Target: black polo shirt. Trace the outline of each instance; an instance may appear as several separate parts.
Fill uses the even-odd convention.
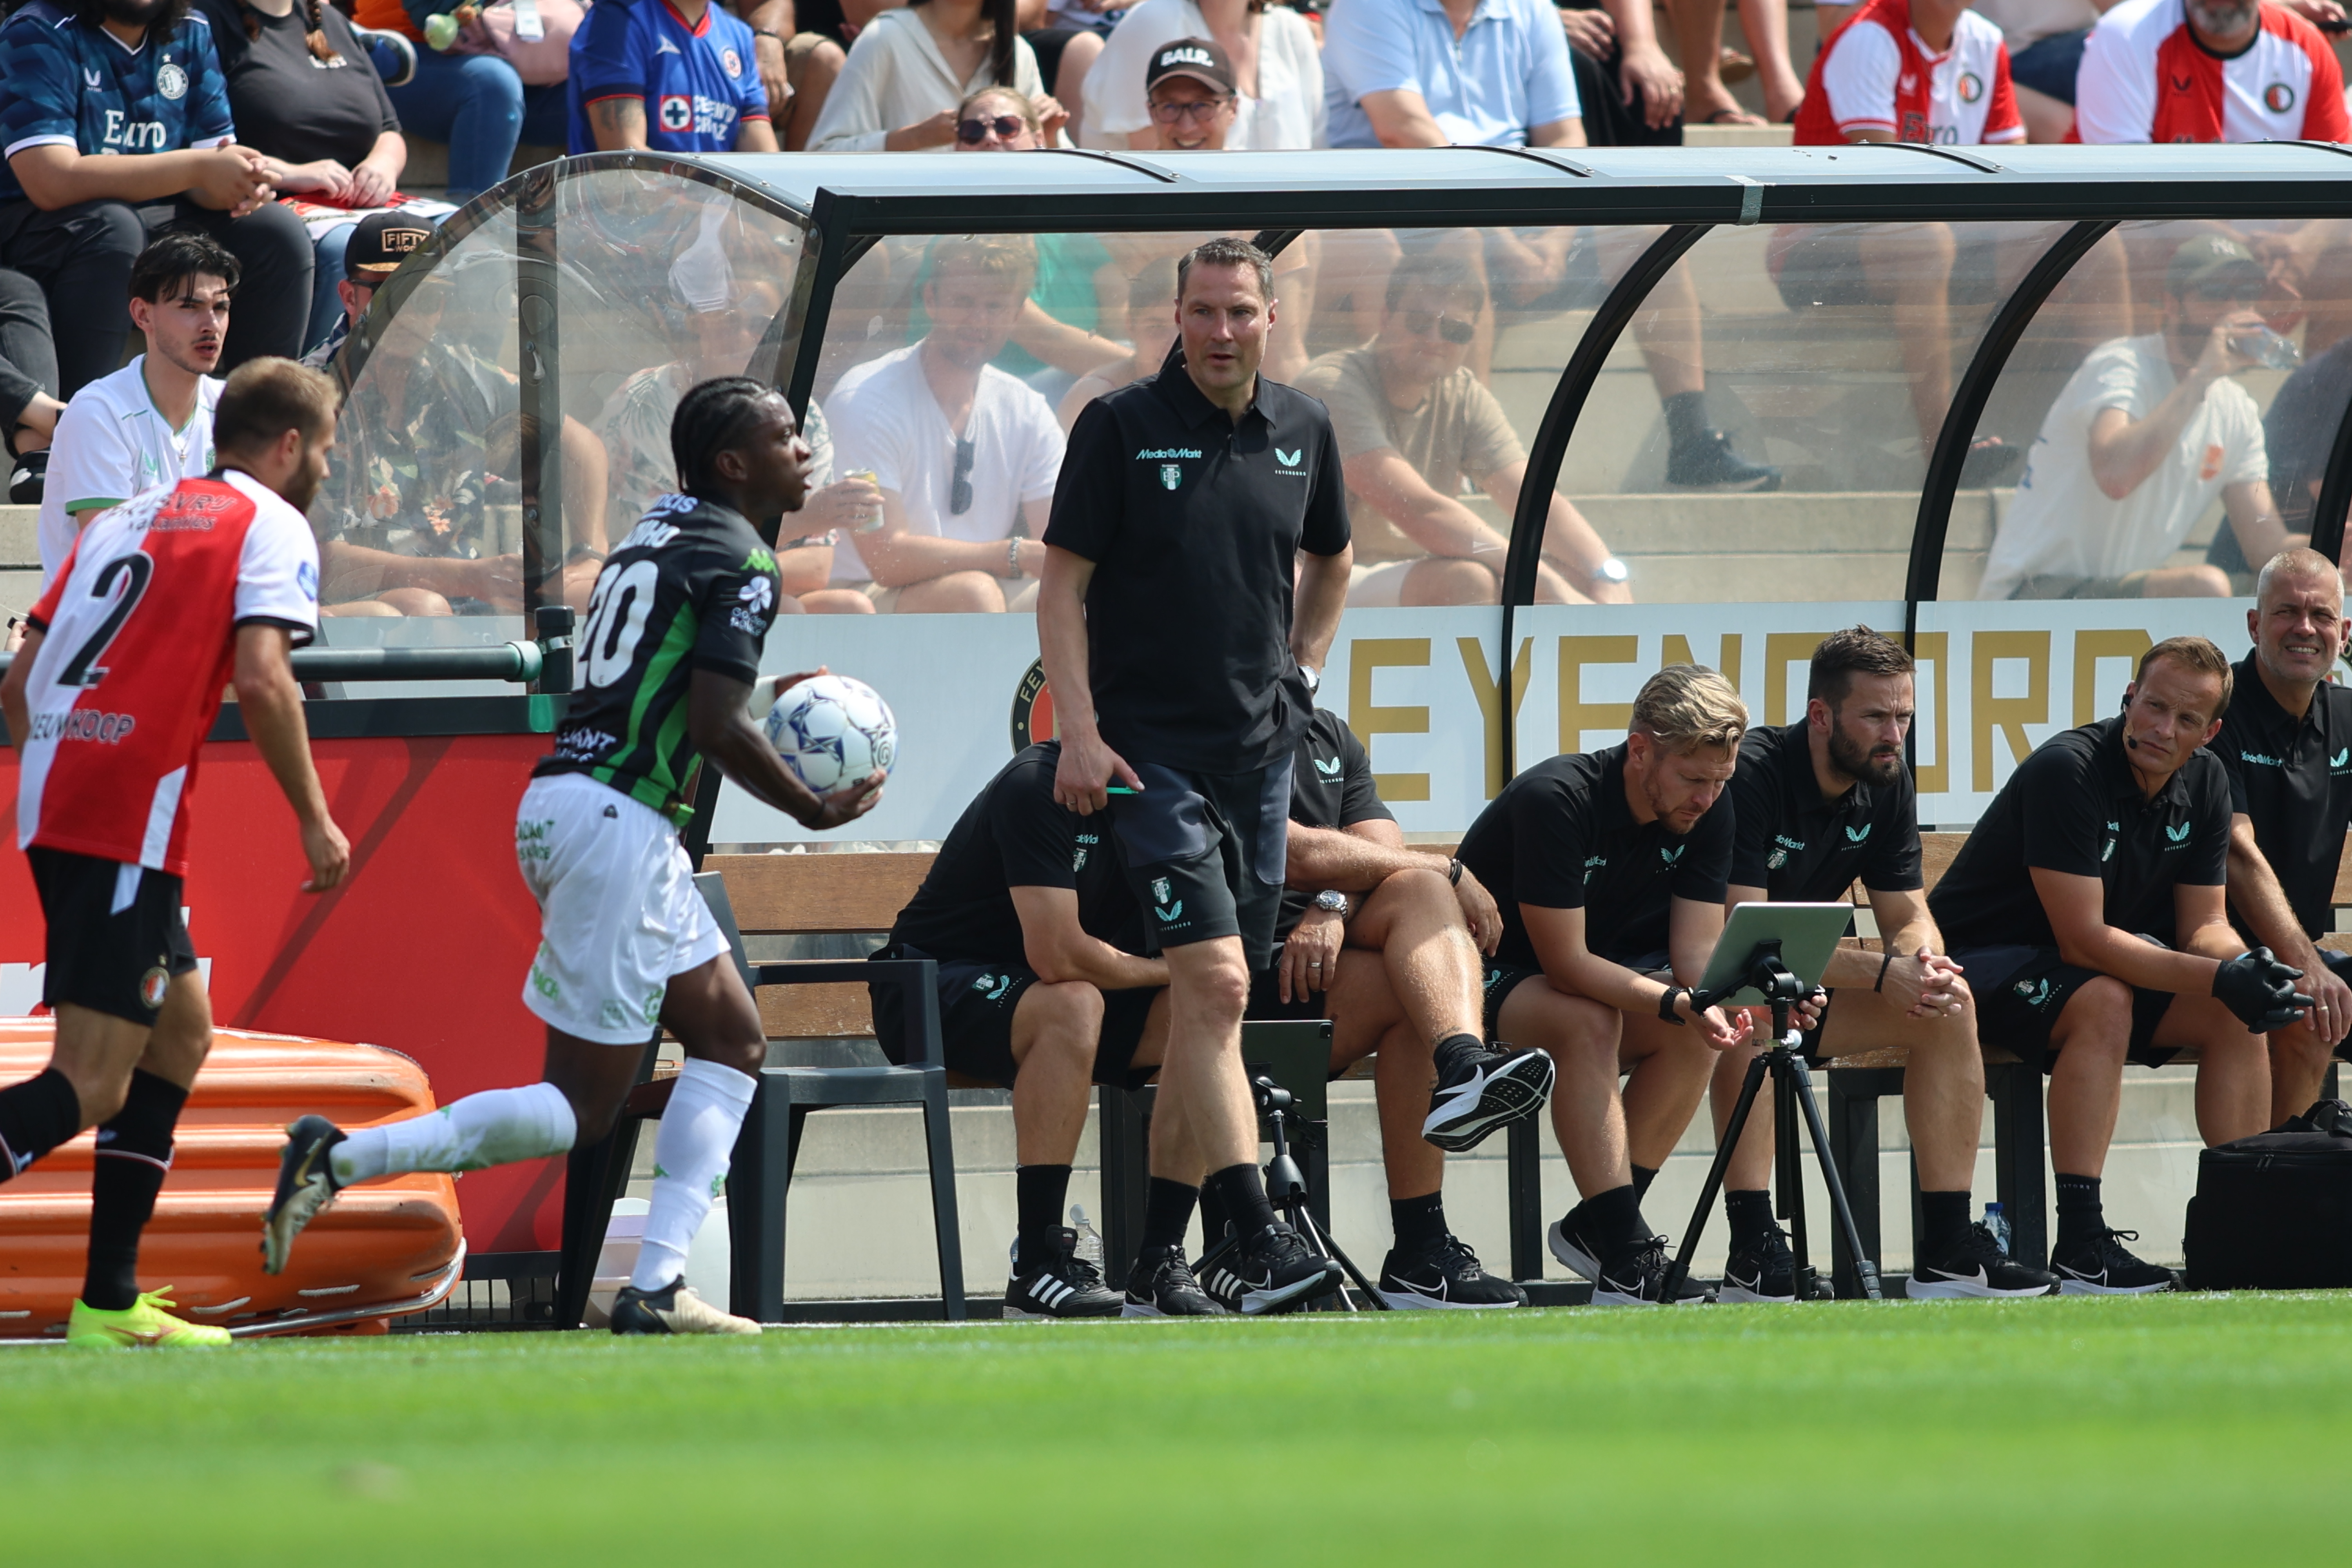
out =
[[[1010,889],[1017,886],[1068,889],[1077,893],[1081,925],[1087,932],[1132,953],[1143,952],[1142,916],[1131,892],[1106,816],[1083,817],[1055,804],[1052,794],[1059,744],[1045,742],[1025,748],[972,800],[945,839],[919,890],[898,916],[890,934],[891,942],[909,944],[933,959],[1004,965],[1027,963],[1022,927]]]
[[[2019,765],[1979,821],[1928,900],[1948,950],[2006,945],[2056,946],[2055,934],[2029,873],[2032,867],[2102,879],[2105,922],[2122,931],[2175,941],[2174,887],[2224,885],[2231,807],[2228,780],[2219,759],[2200,749],[2150,800],[2145,800],[2122,748],[2123,718],[2119,715],[2053,736]]]
[[[2348,822],[2352,822],[2352,690],[2323,681],[2303,717],[2291,716],[2278,704],[2262,679],[2252,653],[2236,666],[2232,702],[2210,749],[2220,759],[2228,775],[2234,811],[2248,816],[2263,855],[2273,869],[2305,934],[2315,939],[2333,930],[2333,891]],[[2251,945],[2256,939],[2232,909],[2232,921]]]
[[[1163,371],[1089,403],[1071,431],[1045,541],[1096,563],[1087,598],[1091,683],[1101,735],[1128,760],[1220,775],[1248,773],[1272,763],[1294,746],[1315,705],[1290,652],[1296,552],[1336,555],[1349,544],[1343,475],[1328,413],[1317,399],[1261,376],[1252,405],[1237,424],[1202,394],[1176,357]]]
[[[1394,821],[1393,815],[1378,797],[1367,750],[1338,713],[1318,708],[1295,750],[1289,820],[1303,826],[1323,829],[1343,829],[1364,821]],[[1319,889],[1286,888],[1276,927],[1277,941],[1294,929]]]
[[[1743,737],[1738,767],[1728,792],[1737,815],[1730,884],[1765,889],[1774,901],[1831,901],[1843,900],[1856,879],[1867,889],[1887,891],[1916,890],[1924,885],[1913,780],[1906,765],[1886,787],[1859,780],[1839,797],[1823,798],[1813,767],[1806,721],[1780,728],[1752,728]]]
[[[1660,821],[1636,823],[1624,793],[1625,744],[1602,751],[1557,756],[1516,776],[1477,818],[1460,846],[1457,857],[1496,899],[1505,929],[1495,960],[1506,965],[1538,965],[1519,907],[1587,910],[1586,948],[1596,956],[1622,963],[1666,950],[1671,899],[1721,904],[1726,895],[1735,830],[1733,804],[1727,790],[1686,835],[1675,835]]]

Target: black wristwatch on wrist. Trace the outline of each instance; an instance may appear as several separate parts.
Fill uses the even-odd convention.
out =
[[[1677,995],[1688,996],[1694,994],[1688,987],[1669,985],[1662,995],[1659,1007],[1659,1015],[1662,1020],[1681,1026],[1685,1021],[1675,1011]]]

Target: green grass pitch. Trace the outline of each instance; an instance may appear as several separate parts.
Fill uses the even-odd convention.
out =
[[[2352,1472],[2352,1297],[2316,1295],[1333,1317],[1199,1324],[1113,1323],[776,1331],[757,1342],[622,1342],[585,1332],[247,1343],[215,1355],[0,1352],[0,1541],[17,1563],[2268,1563],[2339,1559]]]

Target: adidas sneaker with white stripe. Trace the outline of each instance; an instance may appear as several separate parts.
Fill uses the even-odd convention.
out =
[[[1037,1267],[1007,1281],[1003,1315],[1008,1321],[1027,1321],[1111,1317],[1120,1315],[1126,1298],[1108,1287],[1100,1271],[1094,1264],[1076,1255],[1076,1234],[1070,1226],[1059,1227],[1053,1245],[1038,1261]]]

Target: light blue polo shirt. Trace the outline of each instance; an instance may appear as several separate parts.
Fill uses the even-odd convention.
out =
[[[1380,142],[1358,100],[1373,92],[1405,89],[1420,92],[1439,126],[1454,144],[1524,146],[1530,128],[1581,115],[1565,33],[1551,0],[1481,0],[1469,26],[1457,41],[1439,0],[1339,0],[1327,12],[1323,52],[1329,142],[1334,147],[1377,147]]]

